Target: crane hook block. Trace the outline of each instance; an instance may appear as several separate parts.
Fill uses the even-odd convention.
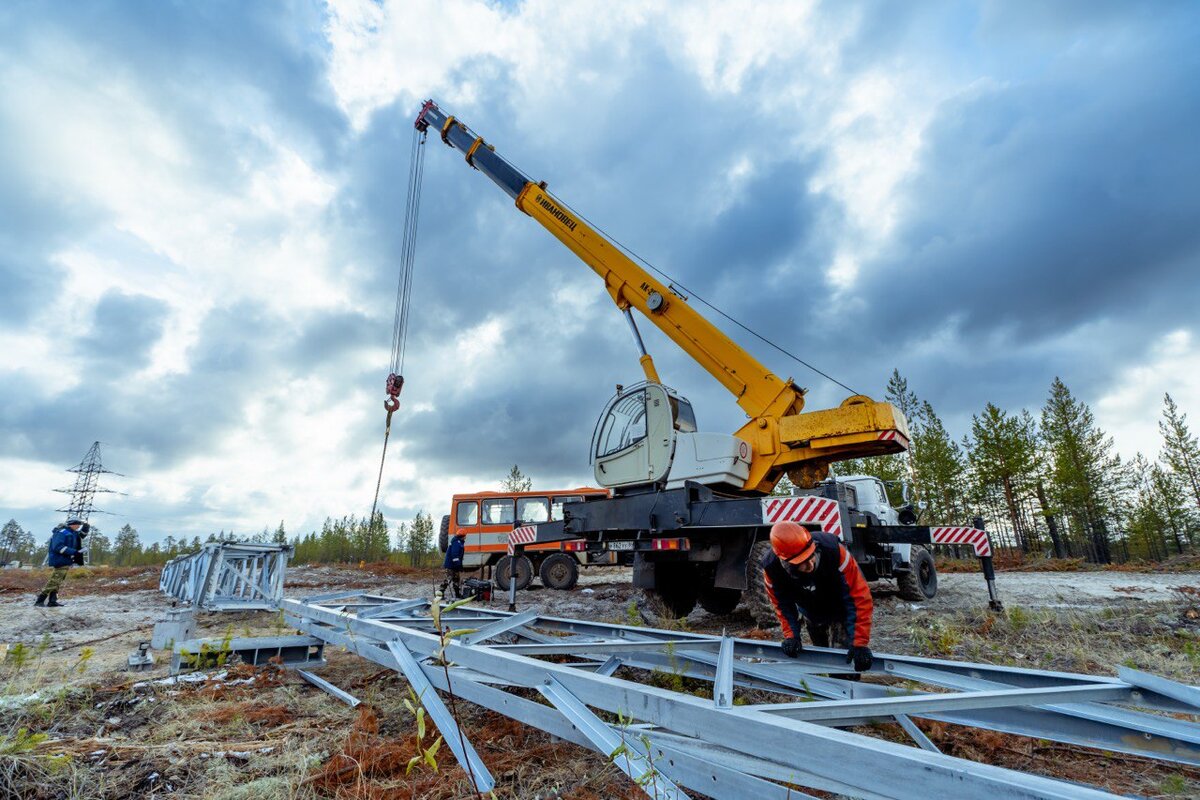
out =
[[[399,408],[399,403],[398,398],[404,383],[404,377],[395,373],[390,373],[387,379],[386,386],[387,397],[384,403],[384,408],[390,415]]]

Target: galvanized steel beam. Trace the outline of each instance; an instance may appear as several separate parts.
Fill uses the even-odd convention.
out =
[[[165,564],[160,579],[160,590],[178,601],[188,603],[194,607],[215,611],[248,610],[275,610],[282,599],[287,560],[293,548],[289,545],[272,545],[235,542],[207,543],[196,553],[178,556]]]
[[[1033,797],[1086,798],[1108,796],[1097,790],[941,755],[907,714],[1000,730],[1021,726],[1027,735],[1079,744],[1098,738],[1102,746],[1152,725],[1143,718],[1162,720],[1155,732],[1170,735],[1168,759],[1196,764],[1188,748],[1200,725],[1131,711],[1116,704],[1174,708],[1200,714],[1188,688],[1160,678],[1133,683],[1116,679],[880,654],[879,676],[923,673],[927,686],[958,691],[928,693],[896,685],[855,684],[819,675],[845,673],[844,653],[835,650],[805,651],[805,659],[785,659],[775,643],[502,612],[484,608],[462,608],[442,613],[442,624],[458,627],[465,619],[493,619],[477,639],[454,641],[447,646],[455,694],[558,735],[579,743],[579,723],[594,724],[565,698],[642,722],[635,726],[665,755],[691,766],[669,775],[679,784],[716,797],[738,797],[733,786],[756,786],[757,794],[776,796],[764,787],[794,792],[769,781],[782,781],[859,796],[1020,798]],[[347,647],[379,663],[388,663],[392,643],[402,642],[418,663],[442,646],[422,603],[359,596],[352,603],[283,601],[288,619],[312,635]],[[714,682],[714,699],[708,700],[610,676],[617,670],[660,669],[670,664],[686,675]],[[897,720],[921,747],[898,744],[831,727],[853,719]],[[764,686],[795,697],[828,696],[832,700],[755,706],[733,704],[736,686]],[[529,687],[545,693],[545,686],[559,686],[559,713],[511,693],[508,688]],[[1155,758],[1164,741],[1124,750]],[[417,665],[432,684],[445,689],[440,671]],[[585,743],[603,751],[601,739],[584,735]],[[921,781],[897,781],[896,775],[921,775]],[[519,639],[516,645],[496,643],[500,636]],[[545,654],[565,664],[539,660]]]

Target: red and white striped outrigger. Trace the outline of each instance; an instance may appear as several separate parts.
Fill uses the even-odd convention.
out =
[[[819,526],[820,530],[842,538],[842,525],[840,505],[836,500],[821,497],[807,496],[789,497],[788,496],[762,498],[762,513],[764,522],[770,524],[783,521],[788,521]]]
[[[971,527],[939,526],[941,527],[930,527],[931,538],[934,543],[950,545],[968,544],[972,546],[977,557],[990,557],[992,553],[989,537],[986,531]]]
[[[514,529],[509,535],[508,540],[507,551],[509,556],[515,555],[515,546],[529,544],[535,542],[537,538],[537,526],[523,526]]]

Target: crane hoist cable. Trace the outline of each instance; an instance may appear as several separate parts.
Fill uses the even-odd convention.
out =
[[[399,396],[404,384],[403,371],[410,315],[409,311],[423,178],[426,132],[414,129],[410,151],[410,164],[400,252],[400,267],[397,288],[390,357],[390,371],[386,381],[384,406],[386,413],[386,422],[377,483],[368,524],[373,524],[377,507],[393,414],[399,407]]]
[[[699,295],[637,253],[617,239],[600,226],[558,197],[556,202],[582,220],[614,244],[627,255],[667,281],[670,288],[676,289],[688,296],[683,299],[693,298],[733,324],[777,351],[820,376],[856,395],[860,393],[830,374],[817,367],[758,332]],[[528,181],[535,182],[526,171],[519,166],[510,162],[511,166]],[[473,134],[475,133],[461,122],[456,123]]]

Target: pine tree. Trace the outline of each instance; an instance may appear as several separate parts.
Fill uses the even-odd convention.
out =
[[[1164,536],[1169,534],[1178,554],[1182,554],[1186,543],[1189,547],[1194,540],[1197,524],[1197,516],[1182,476],[1170,469],[1164,469],[1161,465],[1155,464],[1150,466],[1149,479],[1153,500],[1156,504],[1162,520]]]
[[[965,477],[966,467],[961,448],[951,438],[930,403],[923,401],[917,407],[918,423],[910,453],[910,459],[922,499],[929,505],[931,522],[951,523],[962,520],[965,515],[963,500],[965,492]]]
[[[532,490],[532,480],[524,475],[517,464],[514,464],[506,477],[501,483],[501,490],[505,492],[525,492]]]
[[[1186,414],[1180,413],[1176,404],[1170,394],[1164,394],[1163,420],[1159,421],[1159,429],[1164,439],[1162,459],[1187,488],[1196,507],[1200,510],[1200,442],[1187,426]]]
[[[90,563],[95,564],[106,564],[110,562],[112,558],[112,545],[108,537],[99,528],[93,527],[87,539],[89,550]]]
[[[117,533],[114,545],[114,563],[122,566],[135,564],[143,552],[138,533],[132,526],[127,523]]]
[[[0,531],[0,564],[4,564],[11,560],[17,560],[17,553],[19,549],[21,535],[25,532],[15,519],[10,519]]]
[[[420,565],[431,549],[433,540],[433,525],[431,515],[418,511],[408,531],[407,550],[411,567]]]
[[[284,545],[288,542],[287,536],[283,520],[281,520],[271,539],[272,543]]]
[[[1096,424],[1090,408],[1073,397],[1066,385],[1057,376],[1052,383],[1049,397],[1042,413],[1042,434],[1049,461],[1051,491],[1064,514],[1072,523],[1077,536],[1086,542],[1089,559],[1101,563],[1111,563],[1109,526],[1115,515],[1115,502],[1124,488],[1120,457],[1115,454],[1112,440]]]
[[[994,490],[1002,494],[1013,537],[1022,551],[1027,553],[1038,546],[1036,528],[1030,524],[1023,511],[1024,500],[1030,499],[1036,485],[1037,443],[1036,423],[1027,410],[1018,415],[1010,415],[993,404],[987,403],[981,415],[973,415],[969,443],[967,448],[972,477],[975,484],[973,495],[978,498]]]

